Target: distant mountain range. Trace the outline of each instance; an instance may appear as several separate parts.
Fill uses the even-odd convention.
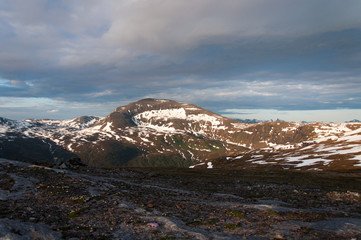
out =
[[[265,121],[254,119],[241,119],[235,118],[235,120],[236,120],[243,123],[256,123],[267,122]]]
[[[309,169],[319,170],[328,169],[361,169],[361,123],[357,122],[338,124],[313,123],[309,124],[282,122],[243,123],[236,120],[224,117],[188,103],[180,103],[170,100],[144,99],[116,109],[104,118],[89,116],[83,116],[71,120],[29,119],[22,121],[17,121],[4,118],[0,118],[0,157],[35,162],[49,162],[54,163],[74,157],[79,157],[87,164],[97,167],[132,166],[150,167],[159,166],[194,167],[213,167],[234,169],[259,167]]]

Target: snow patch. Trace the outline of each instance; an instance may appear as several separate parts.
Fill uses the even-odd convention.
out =
[[[144,120],[145,119],[149,121],[151,119],[158,120],[162,119],[166,120],[171,119],[186,119],[186,113],[184,108],[179,108],[177,109],[166,109],[146,111],[138,114],[136,115],[135,116],[136,119],[140,119]]]
[[[221,122],[219,121],[220,117],[216,117],[204,114],[190,114],[187,119],[190,120],[198,122],[210,122],[212,126],[216,126],[221,125]]]
[[[123,136],[119,136],[129,142],[136,143],[136,141],[129,137]]]
[[[289,163],[295,162],[299,162],[301,163],[296,163],[295,167],[298,168],[306,166],[311,166],[317,164],[321,162],[324,164],[322,165],[326,165],[330,162],[332,162],[332,160],[328,160],[321,158],[316,158],[306,159],[304,159],[308,157],[308,156],[303,155],[301,156],[287,157],[286,160]]]
[[[2,134],[7,132],[9,128],[5,126],[0,126],[0,133]]]
[[[186,109],[187,110],[194,111],[198,111],[201,109],[189,107],[184,109]]]
[[[189,167],[189,168],[193,168],[197,166],[205,165],[205,163],[198,163],[200,164],[196,164]]]

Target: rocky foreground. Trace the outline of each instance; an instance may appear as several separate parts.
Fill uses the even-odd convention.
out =
[[[230,171],[211,169],[124,169],[98,169],[80,166],[76,169],[59,169],[0,159],[0,239],[361,239],[361,172],[334,173],[330,172],[267,171],[263,170],[241,171]]]

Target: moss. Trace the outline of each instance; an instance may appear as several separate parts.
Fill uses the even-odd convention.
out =
[[[64,231],[68,231],[74,228],[71,226],[61,226],[60,228],[59,226],[59,230]]]
[[[205,225],[204,224],[202,221],[196,220],[191,222],[186,223],[186,225],[193,226]]]
[[[98,200],[96,201],[101,200],[107,198],[103,195],[98,195],[91,197],[90,201],[91,200]]]
[[[267,212],[271,215],[277,215],[279,214],[275,211],[271,209],[268,209]]]
[[[86,202],[83,196],[79,196],[81,197],[77,197],[71,198],[71,203],[76,204],[84,204]]]
[[[74,210],[73,210],[68,213],[67,216],[70,218],[75,218],[80,217],[80,213],[84,212],[85,211],[89,209],[87,208],[82,208]]]
[[[240,223],[236,223],[238,224],[226,224],[225,228],[229,230],[235,230],[237,228],[242,227],[242,224]]]
[[[82,230],[91,231],[91,230],[94,231],[94,229],[88,226],[79,225],[81,226],[76,226],[77,231],[78,230]]]
[[[142,221],[139,220],[135,222],[133,223],[135,224],[144,226],[147,225],[147,222]]]
[[[254,194],[248,197],[253,198],[261,198],[265,197],[265,195],[261,193],[258,193]]]
[[[160,238],[160,240],[168,240],[177,239],[173,236],[167,236]]]
[[[80,216],[78,211],[76,210],[74,211],[69,212],[67,216],[70,218],[75,218]]]
[[[210,218],[209,220],[208,218],[208,223],[212,225],[219,223],[221,221],[217,218]]]
[[[246,218],[245,214],[243,214],[243,213],[236,210],[231,210],[227,212],[230,216],[231,215],[235,216],[239,218]]]

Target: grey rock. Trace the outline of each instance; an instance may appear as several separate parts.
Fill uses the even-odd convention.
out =
[[[53,231],[47,226],[45,224],[39,223],[22,222],[5,218],[0,220],[0,240],[31,240],[35,239],[42,240],[58,240],[62,239],[60,233]]]

